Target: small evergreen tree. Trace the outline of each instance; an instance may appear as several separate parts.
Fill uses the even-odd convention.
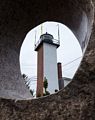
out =
[[[45,93],[46,93],[48,86],[48,81],[45,76],[44,81],[44,85]]]
[[[46,77],[44,79],[44,84],[45,94],[44,92],[43,96],[50,95],[49,91],[47,91],[48,85],[48,81]]]

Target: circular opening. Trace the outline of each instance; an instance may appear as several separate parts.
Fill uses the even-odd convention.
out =
[[[49,53],[53,51],[53,48],[49,47],[47,47],[43,50],[48,52],[43,55],[44,56],[46,56],[42,59],[44,59],[43,63],[44,64],[43,68],[47,70],[46,74],[47,76],[44,76],[47,81],[47,91],[51,94],[63,88],[71,81],[75,73],[79,66],[80,62],[82,58],[82,51],[78,41],[74,35],[69,28],[64,25],[60,23],[54,22],[46,22],[38,26],[32,30],[27,34],[25,39],[22,45],[20,55],[20,62],[21,72],[24,78],[25,82],[25,83],[30,90],[31,94],[35,97],[38,95],[36,95],[37,91],[37,70],[39,65],[37,64],[38,50],[37,51],[33,50],[35,49],[35,45],[34,44],[38,42],[42,34],[42,37],[44,37],[43,35],[48,33],[52,35],[56,41],[57,40],[60,39],[60,46],[54,50],[56,51],[56,52],[56,57],[52,55],[55,54],[55,52],[53,52],[53,54]],[[57,63],[61,63],[62,73],[61,78],[62,76],[62,80],[58,80],[60,79],[59,77],[56,81],[52,76],[54,76],[58,77],[58,75],[55,75],[58,74],[58,67],[57,70],[56,71],[51,68],[50,67],[48,68],[47,64],[49,64],[50,65],[50,58],[55,62],[51,64],[51,66],[52,66],[56,69]],[[48,76],[47,74],[50,74],[50,77],[56,82],[51,83],[47,77]],[[48,69],[50,69],[54,70],[50,73],[52,74],[48,73]],[[45,86],[43,84],[43,95],[45,91]],[[42,70],[42,65],[40,65],[40,66]],[[53,92],[52,92],[51,88],[53,88]],[[49,48],[50,49],[52,50],[50,52]],[[45,65],[44,63],[45,61],[46,63]],[[49,50],[45,50],[46,49],[47,49]],[[57,62],[56,60],[57,58]],[[50,47],[50,44],[49,45]],[[47,94],[48,96],[48,93]],[[38,96],[39,98],[39,95]]]

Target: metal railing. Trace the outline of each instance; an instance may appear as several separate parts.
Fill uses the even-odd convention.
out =
[[[35,43],[34,48],[35,50],[38,46],[38,45],[44,40],[40,39]],[[58,45],[60,45],[60,40],[54,39],[52,39],[52,43]]]
[[[53,43],[59,45],[60,45],[60,40],[54,39],[53,38]]]

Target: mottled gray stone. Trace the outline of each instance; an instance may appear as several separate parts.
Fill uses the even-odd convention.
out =
[[[94,10],[95,0],[57,0],[6,0],[2,0],[0,3],[0,87],[0,97],[4,97],[0,99],[0,119],[3,120],[32,120],[30,119],[37,120],[95,120],[95,25]],[[62,23],[66,25],[70,28],[77,38],[79,42],[83,52],[84,56],[81,64],[75,76],[72,81],[68,86],[57,93],[43,98],[30,100],[21,100],[17,101],[16,99],[22,98],[26,99],[30,97],[29,92],[25,87],[24,83],[21,77],[19,61],[20,48],[27,32],[36,26],[45,21],[57,21]]]

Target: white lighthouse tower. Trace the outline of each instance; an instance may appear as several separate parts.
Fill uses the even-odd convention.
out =
[[[37,90],[36,94],[37,96],[39,95],[43,96],[44,88],[43,83],[45,78],[46,78],[48,82],[48,86],[47,91],[51,92],[50,93],[50,94],[54,93],[57,88],[58,91],[59,87],[58,82],[58,77],[57,62],[57,49],[60,45],[60,41],[59,40],[55,40],[53,36],[50,34],[46,33],[41,35],[39,40],[35,45],[35,51],[37,51]]]

